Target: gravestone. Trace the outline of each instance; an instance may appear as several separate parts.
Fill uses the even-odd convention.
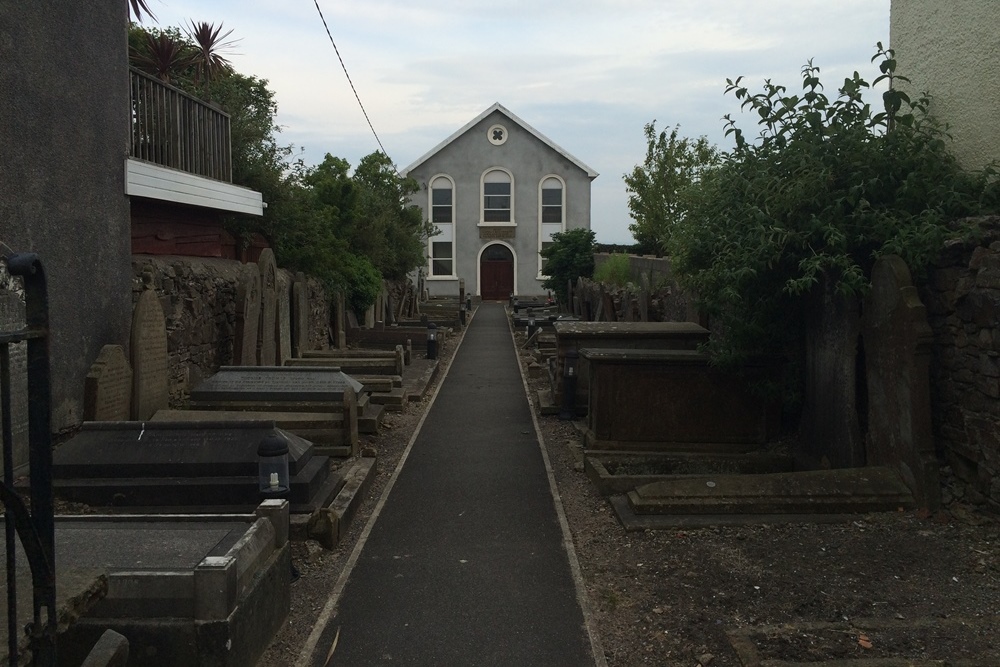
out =
[[[243,265],[237,290],[236,320],[233,363],[237,365],[250,366],[256,365],[257,343],[260,314],[260,286],[261,282],[258,267],[251,265]]]
[[[276,365],[280,366],[292,356],[291,325],[291,294],[292,284],[291,280],[286,272],[278,272],[277,307],[277,318],[275,330],[276,342]]]
[[[85,421],[127,421],[131,415],[132,371],[123,348],[117,345],[106,345],[102,349],[85,380],[84,393],[84,412],[83,417]]]
[[[228,402],[232,401],[263,402],[276,404],[289,403],[340,403],[344,398],[345,390],[349,387],[357,393],[363,389],[362,384],[335,368],[301,367],[259,367],[255,368],[223,367],[216,374],[191,391],[191,402]]]
[[[27,375],[27,353],[26,342],[9,345],[10,363],[10,377],[11,429],[13,437],[13,461],[15,468],[28,463],[28,398]],[[0,289],[0,331],[18,330],[25,326],[25,316],[24,305],[18,293]],[[0,388],[0,400],[6,400],[2,393]],[[0,471],[4,468],[0,461]]]
[[[257,449],[264,437],[276,434],[286,439],[289,451],[290,500],[293,511],[308,511],[327,502],[337,479],[331,477],[327,457],[316,457],[311,442],[275,427],[274,421],[238,420],[211,422],[86,422],[78,434],[55,450],[52,469],[54,489],[59,496],[72,501],[104,506],[141,506],[254,507],[260,502]]]
[[[359,432],[358,397],[362,395],[363,385],[337,368],[301,367],[222,367],[219,372],[191,391],[189,406],[196,410],[284,411],[311,412],[342,412],[344,416],[342,423],[343,441],[357,449]]]
[[[157,294],[152,290],[147,290],[141,294],[133,312],[130,342],[132,373],[132,418],[138,420],[147,420],[158,410],[168,407],[169,400],[168,387],[168,349],[164,314]]]
[[[292,286],[292,320],[293,356],[300,357],[306,351],[312,348],[309,343],[309,310],[308,287],[305,281],[297,279]]]
[[[257,361],[259,365],[266,366],[275,365],[277,356],[275,334],[277,314],[277,269],[273,251],[269,248],[265,248],[262,252],[258,261],[261,283],[261,307],[257,346]]]
[[[865,300],[862,332],[866,359],[868,402],[867,465],[894,467],[899,472],[921,505],[935,510],[941,503],[938,465],[932,435],[929,367],[932,333],[927,320],[926,308],[920,300],[906,264],[898,256],[884,256],[876,262],[872,271],[872,287]]]

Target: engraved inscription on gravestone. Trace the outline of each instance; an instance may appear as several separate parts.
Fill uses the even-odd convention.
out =
[[[258,268],[252,265],[243,265],[240,276],[236,300],[236,326],[235,330],[233,363],[238,365],[251,366],[256,365],[258,332],[260,312],[260,276]]]
[[[276,311],[277,269],[274,254],[270,248],[265,248],[262,252],[258,261],[258,266],[261,279],[261,310],[257,344],[258,356],[258,363],[263,366],[272,366],[276,364],[275,334]]]
[[[28,403],[27,380],[27,359],[26,342],[9,346],[11,391],[9,397],[11,404],[11,429],[13,437],[13,460],[15,468],[28,463]],[[22,329],[25,325],[24,305],[18,293],[0,289],[0,331],[9,331]],[[8,398],[0,395],[0,401]],[[0,461],[0,470],[2,470],[2,461]]]
[[[132,372],[123,348],[117,345],[106,345],[102,349],[85,380],[84,395],[84,413],[83,417],[85,421],[127,421],[131,416]]]
[[[132,409],[133,418],[139,420],[147,420],[158,410],[168,407],[168,353],[164,314],[158,298],[154,291],[148,290],[141,294],[133,314],[130,342],[133,374]]]

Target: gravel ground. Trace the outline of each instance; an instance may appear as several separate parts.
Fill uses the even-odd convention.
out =
[[[985,667],[1000,664],[1000,525],[996,518],[955,503],[933,517],[913,512],[864,515],[843,523],[774,525],[624,532],[607,503],[584,475],[579,460],[579,438],[573,424],[542,416],[539,421],[585,581],[591,614],[610,667],[638,665],[737,667],[762,659],[804,662],[898,658],[906,665],[918,660],[963,661]],[[377,477],[346,539],[332,552],[310,543],[292,545],[294,557],[303,577],[292,588],[292,608],[287,623],[259,664],[293,665],[428,403],[423,402],[388,417],[383,434],[370,440],[379,456]],[[449,363],[456,346],[450,345],[441,355],[444,366]],[[542,386],[543,380],[529,380],[531,388]]]

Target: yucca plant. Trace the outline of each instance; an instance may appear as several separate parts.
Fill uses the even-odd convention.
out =
[[[223,52],[231,50],[239,40],[227,40],[232,31],[222,32],[224,26],[221,22],[217,28],[213,23],[191,21],[190,26],[184,31],[194,44],[195,50],[192,60],[195,84],[204,87],[232,70],[232,65]]]

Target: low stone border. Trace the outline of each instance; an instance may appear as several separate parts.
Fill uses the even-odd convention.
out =
[[[1000,617],[991,617],[971,619],[954,617],[945,619],[917,619],[907,620],[880,618],[863,618],[841,623],[816,622],[741,628],[727,631],[730,642],[743,667],[991,667],[997,664],[996,658],[955,658],[954,649],[942,645],[945,638],[956,644],[961,644],[963,632],[995,633]],[[810,659],[802,662],[766,659],[760,649],[761,641],[754,638],[762,635],[769,636],[772,641],[787,641],[798,638],[816,645],[815,638],[824,633],[837,637],[828,642],[838,644],[832,648],[821,648],[816,651],[841,652],[855,650],[857,656],[818,661]],[[906,632],[919,633],[921,642],[948,658],[878,657],[879,635]]]

